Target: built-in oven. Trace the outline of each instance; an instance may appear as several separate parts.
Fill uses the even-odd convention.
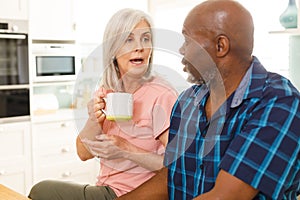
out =
[[[7,118],[21,118],[28,119],[30,114],[29,91],[29,70],[28,47],[28,25],[27,21],[17,20],[5,20],[1,19],[0,22],[0,121]]]
[[[30,110],[29,93],[29,88],[13,88],[15,87],[9,88],[10,87],[6,88],[2,88],[0,91],[0,118],[12,118],[12,117],[16,119],[28,119],[29,117]]]

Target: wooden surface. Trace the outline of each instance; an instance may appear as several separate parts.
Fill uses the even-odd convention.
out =
[[[26,196],[20,194],[5,186],[1,184],[0,185],[0,199],[7,200],[29,200],[29,198],[25,197]]]

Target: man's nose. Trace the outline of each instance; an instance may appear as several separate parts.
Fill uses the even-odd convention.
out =
[[[184,46],[182,46],[179,48],[179,52],[181,55],[185,55],[185,50]]]

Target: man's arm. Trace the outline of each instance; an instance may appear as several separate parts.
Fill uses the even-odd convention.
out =
[[[157,174],[147,181],[134,190],[116,199],[125,200],[130,200],[134,199],[145,200],[153,200],[157,199],[162,200],[168,200],[168,192],[167,181],[168,169],[164,167]]]
[[[217,199],[224,200],[250,200],[254,198],[257,194],[258,192],[259,191],[254,188],[248,184],[237,178],[233,176],[227,172],[223,170],[221,170],[218,175],[216,181],[214,188],[212,190],[197,197],[193,200],[213,200]]]

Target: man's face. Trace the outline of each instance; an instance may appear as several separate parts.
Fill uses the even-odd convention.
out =
[[[188,77],[187,81],[196,84],[201,84],[204,82],[209,82],[215,76],[216,70],[216,66],[214,62],[209,53],[214,45],[213,41],[207,36],[209,32],[204,29],[199,29],[195,30],[195,25],[191,22],[192,20],[188,17],[185,22],[182,32],[184,36],[185,40],[184,44],[182,46],[179,51],[184,56],[182,62],[184,66],[183,71],[188,72]]]

